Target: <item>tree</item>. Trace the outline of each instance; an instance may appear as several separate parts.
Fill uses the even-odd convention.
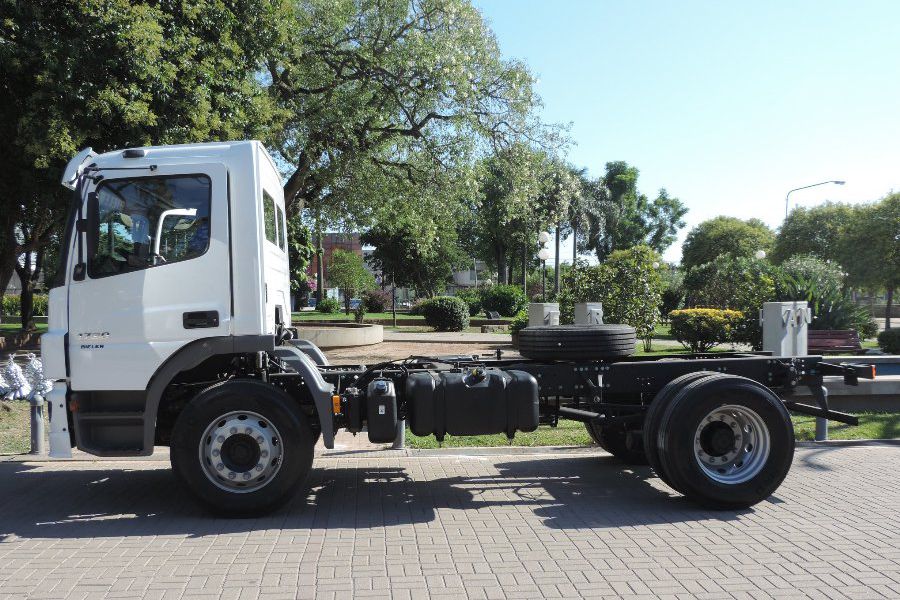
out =
[[[661,258],[651,247],[639,245],[625,250],[614,251],[605,262],[597,266],[582,266],[567,273],[560,295],[561,318],[565,322],[572,322],[575,302],[602,302],[605,318],[608,322],[628,324],[636,328],[637,338],[643,339],[645,349],[649,350],[655,326],[659,322],[664,284],[660,268]]]
[[[363,244],[375,247],[368,260],[373,268],[390,277],[393,285],[415,289],[419,296],[432,297],[441,292],[455,270],[466,262],[467,258],[457,244],[455,228],[449,223],[441,221],[416,223],[408,221],[394,222],[383,220],[363,234],[361,240]],[[422,225],[428,231],[422,232]]]
[[[794,255],[814,255],[825,260],[831,260],[843,264],[843,256],[841,252],[844,245],[842,241],[853,216],[854,206],[842,203],[827,202],[821,205],[809,208],[799,207],[792,210],[779,229],[775,239],[770,258],[778,265]]]
[[[228,4],[210,0],[189,3],[145,4],[38,0],[36,2],[0,2],[0,91],[5,103],[0,115],[0,158],[7,173],[0,181],[0,292],[5,290],[17,263],[27,271],[36,262],[41,250],[57,236],[67,206],[59,184],[59,174],[68,159],[84,146],[101,150],[140,145],[254,137],[266,139],[275,115],[271,98],[257,76],[261,48],[268,46],[267,31],[287,5],[260,0]],[[23,327],[30,322],[28,302],[23,303]]]
[[[759,219],[751,219],[744,221],[734,217],[719,216],[699,224],[689,232],[683,245],[681,267],[688,269],[713,261],[718,257],[724,255],[735,257],[752,257],[760,250],[768,252],[774,242],[774,233]]]
[[[844,239],[841,245],[842,264],[846,268],[850,285],[867,289],[886,291],[886,327],[890,328],[894,292],[900,283],[900,193],[892,193],[877,203],[856,207],[844,232]]]
[[[656,198],[652,201],[637,191],[638,170],[623,161],[606,163],[606,173],[593,188],[596,199],[590,211],[584,214],[588,223],[587,237],[584,242],[584,250],[593,250],[601,261],[614,251],[644,244],[661,253],[675,241],[677,232],[684,224],[683,217],[688,210],[679,199],[670,196],[665,189],[660,189]]]
[[[686,293],[685,306],[690,307],[732,309],[742,311],[744,319],[734,331],[734,341],[750,344],[754,350],[762,349],[762,332],[758,319],[759,311],[765,302],[774,300],[776,290],[775,286],[778,274],[768,261],[740,256],[735,256],[726,253],[709,262],[690,268],[685,275],[684,284]]]
[[[362,257],[356,253],[339,249],[335,249],[332,255],[332,260],[328,270],[328,278],[331,284],[339,288],[344,297],[345,307],[345,314],[350,315],[350,300],[356,295],[375,286],[374,276],[365,268]]]
[[[290,272],[290,282],[291,292],[294,296],[295,308],[300,300],[307,295],[311,289],[307,272],[308,267],[315,253],[315,247],[312,240],[313,236],[311,230],[302,221],[299,215],[294,215],[287,219],[288,247],[288,253]]]
[[[531,110],[538,102],[532,88],[532,77],[521,62],[503,60],[497,42],[478,11],[467,0],[309,0],[296,4],[292,15],[279,24],[278,35],[268,49],[265,70],[270,93],[287,120],[276,145],[290,172],[284,190],[290,213],[305,208],[328,211],[340,218],[369,209],[366,200],[385,202],[364,192],[368,181],[359,174],[411,181],[428,180],[433,170],[450,169],[482,143],[504,148],[511,139],[536,135]]]

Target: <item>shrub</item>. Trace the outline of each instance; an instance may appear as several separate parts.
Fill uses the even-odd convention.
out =
[[[522,289],[513,285],[495,285],[483,289],[481,294],[482,308],[486,311],[495,311],[502,316],[509,317],[516,315],[517,313],[527,307],[528,301]]]
[[[410,315],[420,316],[424,314],[423,310],[425,306],[431,299],[426,298],[424,299],[419,299],[410,307],[409,312]]]
[[[693,308],[671,311],[669,315],[671,326],[671,335],[684,346],[694,352],[704,352],[709,350],[720,343],[731,341],[734,329],[743,321],[743,313],[734,310],[707,308]]]
[[[900,354],[900,328],[891,328],[885,330],[878,334],[878,340],[879,346],[886,354]]]
[[[356,323],[363,324],[366,312],[365,304],[362,301],[354,310],[353,315],[354,313],[354,320]]]
[[[721,256],[714,261],[689,269],[685,277],[686,307],[711,307],[737,310],[743,313],[743,319],[736,327],[733,334],[735,342],[747,343],[757,350],[762,349],[762,331],[758,318],[759,312],[764,302],[771,301],[775,298],[775,283],[778,273],[773,266],[762,260],[741,257]]]
[[[316,310],[319,312],[327,314],[334,314],[339,313],[341,309],[340,302],[336,299],[326,297],[317,303]]]
[[[528,314],[527,310],[521,310],[511,321],[509,327],[510,333],[515,334],[519,332],[523,329],[527,327],[528,323]]]
[[[462,290],[457,292],[455,296],[466,303],[468,307],[470,317],[474,317],[480,313],[482,309],[482,300],[481,293],[477,290]]]
[[[366,312],[375,313],[381,313],[386,312],[390,309],[392,302],[391,293],[387,291],[378,289],[371,289],[365,291],[362,295],[362,303]]]
[[[590,267],[583,265],[571,270],[564,281],[559,297],[561,323],[572,323],[574,318],[574,304],[581,302],[603,302],[605,321],[635,326],[637,336],[644,341],[644,347],[648,350],[656,324],[660,318],[661,295],[663,287],[661,269],[652,265],[661,262],[659,256],[647,246],[636,246],[626,250],[614,251],[601,265]]]
[[[19,316],[21,311],[20,299],[19,295],[10,294],[2,296],[2,302],[0,302],[0,314],[11,316]],[[48,295],[36,293],[33,296],[33,314],[39,316],[44,316],[48,315]]]
[[[469,309],[465,302],[455,297],[443,296],[426,301],[421,308],[426,324],[438,331],[461,331],[469,326]]]
[[[854,303],[844,285],[844,276],[839,265],[823,261],[813,255],[791,257],[783,263],[776,284],[776,300],[787,301],[793,300],[806,301],[811,309],[813,318],[809,328],[818,330],[855,329],[863,339],[875,337],[878,333],[877,325],[866,308]]]

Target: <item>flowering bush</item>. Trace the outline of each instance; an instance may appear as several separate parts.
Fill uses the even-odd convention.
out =
[[[704,352],[709,350],[720,343],[731,341],[734,329],[739,325],[743,318],[743,313],[734,310],[707,308],[694,308],[670,311],[669,315],[672,336],[693,352]]]
[[[362,304],[367,312],[376,313],[383,313],[390,309],[392,300],[390,292],[378,289],[366,290],[362,295]]]

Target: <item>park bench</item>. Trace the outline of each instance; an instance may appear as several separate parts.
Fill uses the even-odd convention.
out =
[[[813,354],[838,353],[850,353],[857,354],[866,352],[861,345],[859,336],[856,330],[851,329],[849,330],[808,330],[808,353]]]

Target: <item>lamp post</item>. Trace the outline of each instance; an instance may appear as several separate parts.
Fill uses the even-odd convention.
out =
[[[789,197],[791,193],[801,190],[828,184],[843,185],[845,184],[845,181],[839,180],[831,180],[825,181],[792,189],[786,194],[785,203],[785,220],[788,216],[789,208]]]
[[[549,233],[545,231],[541,231],[538,237],[541,247],[538,253],[538,257],[542,263],[542,302],[546,302],[546,261],[550,256],[550,252],[545,246],[550,241],[551,237]]]

